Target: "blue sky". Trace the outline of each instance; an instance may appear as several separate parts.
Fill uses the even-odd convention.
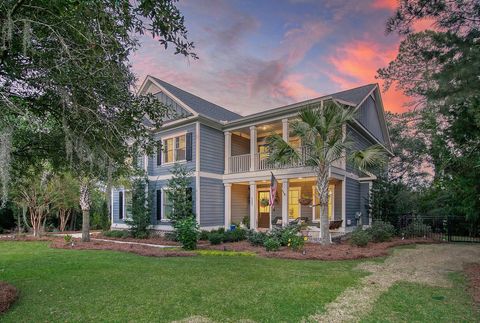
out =
[[[141,82],[146,75],[150,74],[241,114],[247,114],[378,81],[374,78],[377,69],[385,66],[395,57],[400,39],[396,34],[385,35],[385,22],[395,9],[397,0],[304,0],[264,1],[191,0],[178,2],[178,7],[184,15],[189,34],[189,39],[195,43],[198,61],[173,54],[173,49],[164,50],[162,46],[148,36],[141,37],[142,47],[130,58],[134,71]],[[383,95],[386,110],[402,111],[406,98],[393,88]]]

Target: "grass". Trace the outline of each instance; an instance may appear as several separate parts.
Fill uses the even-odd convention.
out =
[[[472,298],[465,292],[466,284],[464,275],[457,273],[452,273],[448,276],[454,284],[454,288],[443,288],[435,287],[419,284],[402,282],[395,285],[377,301],[372,312],[362,322],[366,323],[369,322],[478,322],[480,319],[480,312],[472,306]]]
[[[197,315],[220,321],[237,321],[241,319],[250,319],[263,322],[294,322],[323,310],[324,305],[332,301],[347,287],[354,286],[365,273],[353,269],[359,261],[326,262],[285,260],[246,256],[201,256],[185,258],[162,258],[144,257],[132,254],[107,251],[86,251],[51,249],[43,242],[0,242],[0,278],[15,285],[20,291],[20,298],[10,311],[0,318],[2,322],[117,321],[163,322],[181,319]]]

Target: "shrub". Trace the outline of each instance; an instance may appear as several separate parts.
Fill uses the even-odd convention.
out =
[[[365,247],[367,245],[371,238],[368,232],[361,229],[362,228],[357,228],[352,232],[350,242],[353,245],[361,247]]]
[[[148,183],[146,179],[136,179],[132,184],[132,196],[131,213],[131,217],[125,221],[130,227],[130,231],[133,237],[138,238],[144,238],[148,237],[149,233],[148,227],[151,225],[151,221],[150,194],[145,194],[146,186],[147,188]]]
[[[72,241],[72,236],[68,234],[64,235],[64,240],[66,244],[70,244]]]
[[[288,244],[289,239],[298,235],[299,229],[300,229],[298,225],[290,225],[283,228],[275,228],[271,230],[270,236],[274,237],[280,242],[282,246],[287,246]]]
[[[198,241],[199,233],[198,225],[194,217],[187,217],[189,218],[180,219],[174,222],[174,226],[176,233],[178,241],[182,244],[182,248],[186,250],[192,250],[196,249],[197,241]]]
[[[224,238],[223,234],[216,232],[211,232],[208,237],[209,242],[213,245],[218,245],[222,243]]]
[[[209,240],[209,236],[210,232],[205,230],[200,231],[199,240],[205,241]]]
[[[223,239],[224,242],[236,242],[241,241],[246,239],[246,230],[240,228],[236,228],[236,229],[228,231],[225,231]]]
[[[250,217],[248,216],[244,216],[242,220],[242,223],[248,228],[250,228]]]
[[[292,250],[297,251],[303,248],[306,240],[306,237],[295,235],[290,238],[289,238],[287,242],[287,246],[291,248]]]
[[[266,251],[278,251],[281,245],[280,241],[273,237],[268,237],[264,242],[264,246],[266,249]]]
[[[130,236],[129,232],[128,231],[118,230],[112,230],[108,231],[103,231],[103,235],[107,237],[118,238],[126,238]]]
[[[416,219],[411,223],[403,230],[403,234],[407,237],[421,237],[428,236],[432,231],[431,226],[424,224],[422,220],[420,219]]]
[[[249,233],[247,235],[247,239],[250,243],[251,245],[256,246],[263,246],[266,239],[267,239],[267,235],[264,233],[263,232],[249,231]]]
[[[375,221],[370,228],[367,229],[367,231],[370,235],[373,242],[383,242],[391,240],[391,239],[395,234],[395,230],[394,226],[387,222],[381,221]]]

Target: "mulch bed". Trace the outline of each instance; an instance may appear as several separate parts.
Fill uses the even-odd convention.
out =
[[[134,242],[152,244],[160,245],[173,246],[180,246],[180,244],[174,241],[169,240],[163,237],[158,236],[152,237],[145,239],[125,238],[117,238],[104,236],[102,233],[96,235],[92,238],[95,238],[109,240],[113,240],[129,242]]]
[[[16,300],[18,296],[18,292],[16,288],[12,285],[5,282],[0,281],[0,314],[6,312],[10,307]]]
[[[73,247],[71,244],[66,244],[63,239],[52,239],[51,247],[54,248],[76,250],[109,250],[133,253],[144,256],[157,257],[183,257],[196,256],[196,253],[179,250],[173,250],[147,246],[128,244],[121,244],[112,242],[100,241],[81,242],[80,240],[74,239]]]
[[[279,251],[273,252],[267,252],[264,247],[258,247],[252,246],[246,241],[231,243],[226,243],[218,245],[199,244],[199,249],[207,249],[231,251],[247,251],[254,252],[264,257],[273,258],[312,260],[349,260],[387,256],[390,248],[398,246],[422,243],[436,243],[436,241],[428,239],[395,239],[391,241],[380,243],[369,243],[367,247],[359,247],[353,246],[346,242],[325,246],[313,243],[306,243],[304,248],[305,252],[299,251],[293,251],[286,247],[282,247]]]
[[[475,303],[480,307],[480,264],[470,264],[465,267],[465,271],[469,285],[469,289],[473,297]]]

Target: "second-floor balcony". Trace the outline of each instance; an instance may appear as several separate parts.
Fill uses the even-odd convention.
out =
[[[302,147],[297,150],[300,157],[298,161],[292,162],[287,164],[273,163],[269,161],[268,157],[268,153],[255,153],[253,157],[249,154],[245,154],[233,156],[230,157],[230,160],[228,173],[239,173],[253,171],[259,171],[275,169],[286,168],[291,168],[307,166],[305,162],[308,155],[307,147]],[[253,161],[253,168],[252,165],[252,159]]]
[[[225,174],[232,174],[280,169],[305,167],[310,153],[308,147],[302,145],[300,139],[291,135],[289,131],[289,119],[283,117],[283,119],[235,129],[225,132]],[[280,135],[294,147],[299,147],[297,150],[299,157],[296,161],[285,164],[270,162],[268,155],[268,148],[266,144],[268,136],[274,133]],[[339,160],[334,163],[335,167],[345,169],[344,160]]]

